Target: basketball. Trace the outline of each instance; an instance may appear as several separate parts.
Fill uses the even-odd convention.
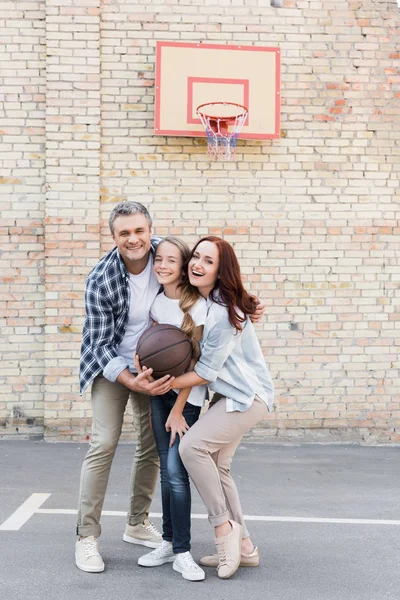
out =
[[[140,360],[140,364],[153,369],[153,377],[159,378],[165,375],[177,376],[183,373],[189,366],[192,355],[192,345],[188,337],[178,328],[172,325],[166,324],[158,324],[151,327],[143,333],[138,342],[136,352]]]

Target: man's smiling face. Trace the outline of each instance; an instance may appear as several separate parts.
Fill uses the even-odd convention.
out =
[[[136,214],[125,216],[118,216],[115,220],[113,226],[113,238],[118,248],[120,254],[126,265],[129,271],[129,265],[142,261],[147,262],[147,258],[151,248],[151,238],[152,230],[145,216],[141,212]]]

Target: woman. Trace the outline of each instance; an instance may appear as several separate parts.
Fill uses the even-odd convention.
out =
[[[252,543],[246,526],[244,522],[237,489],[230,473],[231,460],[243,435],[267,415],[273,401],[273,384],[249,317],[254,313],[257,301],[245,291],[241,280],[239,264],[233,249],[228,242],[211,235],[200,240],[194,248],[188,266],[188,277],[190,282],[207,301],[207,315],[200,347],[201,354],[192,371],[175,378],[173,385],[175,390],[207,384],[217,395],[218,399],[200,420],[195,423],[185,434],[180,443],[180,455],[185,466],[208,510],[210,524],[215,528],[215,540],[218,556],[205,557],[199,563],[209,565],[218,564],[218,577],[225,579],[234,574],[240,564],[257,566],[258,562],[258,550]]]

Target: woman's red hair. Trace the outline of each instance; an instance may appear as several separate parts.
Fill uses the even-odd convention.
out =
[[[215,236],[208,236],[199,240],[192,251],[192,257],[199,244],[204,241],[209,241],[216,245],[219,253],[219,267],[218,278],[210,296],[213,301],[227,308],[230,324],[239,331],[242,331],[242,325],[246,320],[247,315],[254,314],[257,306],[257,301],[255,297],[250,295],[244,288],[242,281],[239,263],[233,248],[227,241]]]

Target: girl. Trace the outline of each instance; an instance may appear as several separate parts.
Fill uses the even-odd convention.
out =
[[[151,396],[151,419],[160,461],[163,520],[163,541],[160,547],[138,559],[139,565],[150,567],[162,565],[167,562],[173,562],[173,569],[181,573],[184,578],[193,581],[203,580],[206,574],[194,561],[190,552],[190,524],[191,498],[188,474],[179,456],[179,445],[181,436],[197,421],[206,396],[207,386],[199,386],[190,391],[190,387],[180,390],[179,395],[172,390],[163,396]],[[192,341],[194,360],[199,357],[198,341],[200,340],[206,315],[206,303],[195,288],[182,281],[183,270],[187,265],[191,252],[184,242],[174,237],[166,237],[156,248],[154,259],[154,272],[159,283],[163,285],[164,291],[157,296],[151,308],[150,315],[154,321],[162,324],[167,323],[181,328]],[[137,364],[139,372],[141,366]]]
[[[193,250],[188,266],[189,281],[207,302],[207,317],[200,347],[201,354],[192,371],[175,378],[173,385],[178,389],[207,384],[219,398],[193,427],[185,434],[180,445],[180,456],[208,511],[210,524],[215,528],[215,539],[217,554],[203,558],[200,563],[218,567],[218,577],[229,578],[240,565],[257,566],[259,561],[258,550],[253,545],[244,522],[237,489],[230,473],[231,460],[243,435],[267,415],[273,401],[273,385],[249,316],[254,312],[257,300],[246,292],[242,284],[239,264],[233,249],[228,242],[210,235],[200,240]]]

